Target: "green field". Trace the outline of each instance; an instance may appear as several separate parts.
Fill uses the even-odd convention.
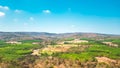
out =
[[[115,48],[102,45],[96,45],[92,46],[84,51],[85,52],[68,53],[64,53],[57,55],[61,58],[70,59],[74,60],[87,61],[91,61],[95,60],[95,57],[104,56],[104,57],[108,57],[112,59],[120,59],[120,48]],[[77,47],[76,49],[78,49]],[[75,49],[75,48],[74,47],[74,49]]]
[[[69,49],[64,52],[63,53],[61,49],[61,52],[52,52],[52,53],[48,50],[50,52],[42,52],[40,56],[37,56],[37,57],[41,58],[42,56],[42,59],[39,59],[39,60],[45,59],[46,62],[47,61],[50,59],[46,59],[44,58],[48,58],[50,56],[57,58],[68,60],[77,61],[75,60],[82,62],[97,62],[96,58],[94,57],[107,57],[111,59],[118,60],[120,60],[120,47],[111,47],[100,42],[101,41],[97,41],[91,40],[93,41],[89,41],[89,43],[79,43],[65,44],[59,45],[57,44],[53,46],[54,45],[48,45],[51,47],[60,49],[61,48],[62,50],[62,47],[70,47]],[[18,65],[20,66],[16,68],[21,68],[22,63],[25,64],[23,63],[27,63],[30,64],[28,63],[34,64],[33,60],[34,61],[38,60],[37,58],[36,60],[36,56],[35,56],[31,56],[33,50],[38,49],[40,49],[44,47],[45,46],[43,46],[39,44],[32,44],[32,42],[38,42],[41,40],[25,40],[21,41],[23,43],[21,44],[8,44],[4,42],[6,41],[0,41],[0,63],[7,63],[12,64],[12,67],[10,68],[15,68],[13,67]],[[112,40],[112,42],[118,44],[119,46],[119,40]],[[20,62],[21,64],[21,65],[19,64]],[[27,56],[29,57],[26,57]]]
[[[40,47],[40,45],[34,45],[29,43],[17,44],[9,44],[3,43],[5,44],[0,43],[3,45],[0,45],[0,61],[2,62],[6,62],[17,61],[18,59],[23,57],[27,55],[32,53],[32,50],[36,49]]]
[[[42,42],[42,40],[22,40],[19,42],[25,43],[29,43],[38,42]]]
[[[120,47],[111,47],[98,42],[90,42],[88,43],[83,45],[83,42],[82,45],[83,47],[73,47],[68,50],[68,52],[62,53],[53,54],[55,55],[55,56],[66,59],[79,60],[84,62],[85,61],[95,61],[95,57],[107,57],[113,59],[119,60],[120,58]],[[85,46],[89,46],[89,47],[84,47]],[[90,46],[88,45],[92,45]]]

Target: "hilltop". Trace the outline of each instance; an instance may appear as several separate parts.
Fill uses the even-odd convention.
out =
[[[89,38],[101,40],[105,38],[105,39],[108,38],[120,38],[120,35],[105,34],[95,33],[84,33],[80,32],[70,33],[59,33],[61,34],[54,33],[40,32],[0,32],[0,40],[15,40],[16,41],[21,40],[25,40],[40,39],[56,39],[54,38],[59,39],[63,38],[61,39],[69,38]]]

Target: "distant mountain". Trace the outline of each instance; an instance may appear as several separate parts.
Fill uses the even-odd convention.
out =
[[[39,38],[37,39],[44,37],[49,37],[57,35],[53,33],[39,32],[0,32],[0,40],[21,40],[32,39],[36,39]]]
[[[58,34],[54,33],[40,32],[0,32],[0,40],[25,40],[29,39],[27,40],[34,39],[47,39],[58,38],[62,39],[60,38],[93,38],[97,39],[110,38],[120,38],[120,35],[116,35],[106,34],[92,33],[83,33],[79,32],[75,33],[64,33]]]

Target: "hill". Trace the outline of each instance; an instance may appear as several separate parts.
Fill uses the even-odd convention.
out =
[[[18,40],[16,41],[21,40],[25,40],[40,39],[54,39],[52,38],[56,39],[55,38],[59,39],[72,38],[87,38],[98,39],[98,40],[106,38],[120,38],[120,35],[116,35],[106,34],[92,33],[79,33],[81,32],[73,33],[64,33],[58,34],[54,33],[40,32],[0,32],[0,40]]]

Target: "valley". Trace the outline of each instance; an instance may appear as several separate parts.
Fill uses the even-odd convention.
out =
[[[53,34],[53,35],[48,33],[44,34],[39,33],[36,35],[33,34],[29,35],[29,33],[24,35],[24,33],[20,33],[23,35],[18,35],[14,33],[10,34],[13,35],[17,35],[17,37],[12,36],[7,39],[1,34],[0,39],[1,37],[0,46],[0,68],[102,68],[119,68],[120,66],[120,36],[118,35],[112,35],[96,34],[91,34],[87,35],[82,33],[82,35],[79,33],[75,34],[75,33],[66,34],[62,34],[58,35],[59,34]],[[9,32],[8,35],[9,37]],[[37,36],[39,37],[36,37]]]

